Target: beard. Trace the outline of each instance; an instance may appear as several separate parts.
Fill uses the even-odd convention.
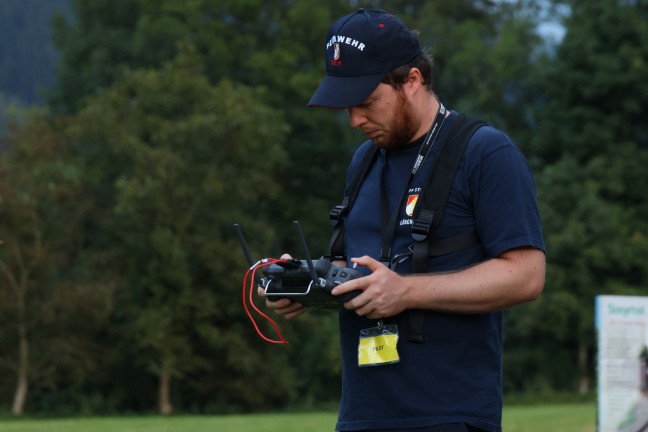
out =
[[[397,94],[397,107],[394,116],[390,133],[384,139],[374,143],[380,148],[389,149],[399,148],[408,144],[412,139],[418,129],[416,125],[415,117],[412,106],[405,96],[404,92],[401,87]]]

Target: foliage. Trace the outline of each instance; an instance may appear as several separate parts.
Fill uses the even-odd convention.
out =
[[[338,399],[340,366],[335,314],[310,313],[294,321],[278,320],[289,346],[269,346],[257,338],[239,303],[242,276],[246,265],[231,225],[241,223],[255,258],[300,251],[290,220],[300,219],[313,255],[324,254],[328,243],[327,213],[340,199],[350,155],[363,137],[348,127],[345,113],[304,108],[323,74],[322,53],[326,32],[332,20],[356,7],[379,7],[394,12],[419,34],[435,60],[435,90],[448,107],[482,118],[506,131],[526,154],[535,170],[549,262],[545,292],[538,301],[506,312],[504,387],[507,395],[586,391],[594,376],[593,298],[598,294],[636,294],[646,286],[648,188],[646,110],[648,50],[648,12],[644,1],[553,2],[568,7],[565,38],[555,47],[547,45],[535,31],[544,7],[536,2],[369,0],[318,2],[287,0],[193,0],[185,3],[172,0],[70,1],[75,17],[59,16],[54,25],[55,43],[61,53],[56,90],[50,101],[53,109],[26,115],[0,147],[0,257],[7,270],[0,286],[0,395],[7,400],[13,391],[18,360],[19,291],[23,293],[30,350],[30,412],[57,413],[151,412],[164,388],[173,407],[182,412],[257,411],[294,406],[317,407]],[[20,275],[21,262],[33,264],[23,291],[11,289],[6,275]]]
[[[178,43],[191,42],[205,65],[203,72],[212,84],[224,79],[232,79],[249,86],[259,88],[258,99],[284,112],[284,118],[292,126],[286,141],[291,144],[290,161],[277,174],[282,177],[285,189],[284,204],[270,209],[270,217],[280,222],[277,249],[282,250],[296,246],[292,241],[290,220],[315,221],[319,227],[325,222],[328,211],[341,194],[353,140],[349,140],[350,128],[340,127],[339,118],[318,110],[305,111],[304,107],[320,79],[323,70],[321,51],[329,23],[348,9],[343,0],[325,3],[275,0],[269,1],[251,1],[225,0],[217,2],[202,0],[182,3],[172,0],[157,1],[125,0],[116,5],[110,1],[72,1],[78,18],[73,22],[60,17],[55,24],[55,43],[62,52],[58,85],[52,102],[64,111],[73,112],[79,109],[87,98],[99,89],[109,87],[127,71],[141,67],[155,68],[177,55]],[[308,223],[303,223],[306,234],[323,254],[328,240],[325,233]],[[341,163],[325,163],[337,160]]]
[[[9,125],[12,124],[19,123],[23,120],[25,116],[23,113],[26,109],[20,101],[19,99],[6,96],[5,94],[0,93],[0,151],[6,150],[2,146],[7,140],[2,138],[9,134]]]
[[[576,2],[567,2],[572,12],[565,22],[567,32],[556,54],[556,61],[547,66],[543,81],[546,101],[542,114],[544,121],[537,142],[537,148],[547,162],[553,162],[568,152],[579,162],[601,155],[614,153],[617,146],[629,143],[644,149],[648,147],[648,131],[643,121],[647,99],[648,88],[644,78],[648,72],[648,47],[645,43],[648,33],[648,5],[644,2]]]
[[[231,388],[236,382],[225,378],[236,375],[242,382],[253,377],[253,372],[243,359],[252,355],[254,340],[240,333],[245,321],[235,299],[240,280],[230,269],[243,267],[232,241],[232,221],[250,218],[244,214],[262,209],[277,192],[271,173],[284,159],[283,136],[287,130],[279,114],[257,102],[253,91],[225,80],[213,88],[201,75],[201,66],[189,45],[177,60],[158,71],[144,69],[127,74],[109,90],[92,99],[76,116],[77,124],[87,126],[69,131],[90,165],[86,166],[92,182],[87,183],[101,213],[95,231],[101,235],[93,247],[107,252],[110,257],[108,273],[117,271],[122,279],[111,334],[119,347],[136,359],[135,364],[151,374],[187,379],[192,374],[210,374],[209,391],[212,399],[227,399],[229,404],[258,405],[273,393],[262,395],[249,388]],[[290,379],[282,374],[271,374],[266,385],[280,394],[291,392],[286,386]],[[263,229],[263,220],[247,224],[254,231]],[[268,152],[265,158],[251,157],[263,150]],[[203,381],[195,383],[194,390],[207,384]]]
[[[102,280],[79,281],[76,264],[82,260],[79,248],[83,241],[82,220],[88,208],[82,193],[82,179],[79,168],[74,164],[70,143],[61,137],[60,129],[65,126],[65,119],[53,123],[41,113],[34,113],[24,128],[16,131],[12,139],[13,151],[0,159],[0,236],[2,243],[0,250],[0,264],[1,274],[0,293],[3,300],[0,304],[0,340],[4,348],[0,365],[12,380],[3,379],[0,384],[4,390],[15,384],[16,373],[27,375],[42,388],[55,388],[63,382],[76,383],[83,375],[95,372],[99,365],[101,348],[94,343],[91,331],[105,324],[106,311],[110,308],[111,285]]]
[[[412,28],[420,29],[422,40],[436,63],[435,89],[441,100],[459,111],[480,117],[510,134],[525,151],[533,120],[529,108],[535,101],[537,90],[532,80],[533,65],[539,56],[540,38],[535,30],[537,6],[529,5],[525,8],[512,2],[464,1],[451,2],[424,2],[420,8],[411,9]]]
[[[589,390],[595,374],[594,298],[600,294],[643,294],[648,281],[645,263],[648,259],[646,183],[645,167],[648,160],[645,125],[647,87],[644,77],[648,71],[648,6],[643,2],[568,2],[572,10],[565,23],[567,32],[552,62],[542,68],[545,103],[538,106],[539,128],[532,143],[534,155],[541,158],[544,167],[538,174],[538,188],[547,249],[548,268],[545,292],[536,304],[512,312],[509,317],[511,340],[525,347],[513,357],[528,369],[542,371],[542,382],[554,388]],[[514,387],[527,385],[521,372]],[[535,346],[538,340],[546,341],[540,346]]]

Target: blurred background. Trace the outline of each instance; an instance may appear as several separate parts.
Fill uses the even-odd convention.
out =
[[[242,278],[248,267],[232,226],[241,223],[255,258],[278,256],[286,250],[301,254],[291,221],[299,220],[314,257],[326,254],[330,232],[327,212],[341,200],[348,161],[364,137],[349,127],[345,113],[305,108],[324,73],[324,47],[327,29],[336,18],[359,7],[386,9],[417,31],[435,61],[435,91],[447,107],[483,119],[506,131],[529,159],[535,174],[547,249],[546,289],[538,301],[505,312],[504,385],[506,402],[594,401],[595,384],[594,296],[601,294],[646,294],[648,274],[648,0],[538,1],[180,0],[0,0],[0,413],[52,415],[154,413],[222,413],[335,408],[340,392],[340,363],[335,313],[311,313],[293,321],[277,320],[290,345],[265,344],[256,334],[241,305]]]

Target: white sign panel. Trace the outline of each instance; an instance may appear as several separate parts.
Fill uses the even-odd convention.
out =
[[[648,431],[648,297],[618,296],[597,296],[596,301],[596,325],[598,333],[598,432],[639,432]]]

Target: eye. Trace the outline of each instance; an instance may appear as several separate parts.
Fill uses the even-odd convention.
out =
[[[359,105],[358,106],[358,107],[366,109],[367,108],[374,104],[375,100],[374,98],[370,98],[366,100]]]

